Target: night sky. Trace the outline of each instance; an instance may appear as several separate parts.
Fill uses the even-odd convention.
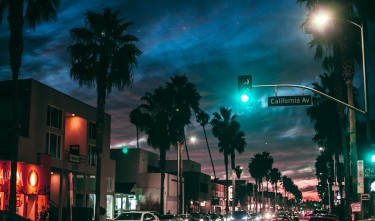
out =
[[[247,145],[243,154],[236,156],[236,165],[243,166],[244,170],[242,177],[254,182],[248,171],[248,164],[254,154],[269,151],[274,160],[274,167],[279,168],[282,174],[290,177],[303,193],[304,199],[317,199],[315,188],[317,181],[314,168],[315,160],[319,153],[318,146],[312,142],[314,131],[313,125],[306,113],[306,106],[280,107],[267,107],[267,96],[274,96],[274,88],[253,88],[254,100],[252,106],[245,107],[239,103],[237,91],[237,75],[252,74],[254,85],[275,84],[295,84],[309,86],[314,82],[320,82],[319,75],[323,73],[320,62],[314,60],[314,49],[309,48],[310,37],[304,34],[301,25],[306,16],[305,6],[298,5],[295,0],[249,1],[231,0],[226,1],[210,0],[115,0],[109,1],[95,0],[63,0],[59,8],[56,22],[39,25],[35,31],[25,28],[23,63],[20,79],[32,78],[91,105],[96,106],[96,88],[81,87],[69,77],[69,56],[66,48],[74,43],[69,33],[70,29],[84,26],[84,13],[88,10],[100,11],[105,7],[117,9],[124,20],[135,22],[127,31],[139,38],[136,45],[143,53],[138,60],[138,68],[134,70],[134,81],[132,86],[121,93],[115,89],[109,94],[106,104],[106,112],[112,115],[111,148],[118,148],[122,146],[136,147],[136,130],[129,120],[129,112],[140,104],[139,100],[144,94],[164,85],[174,75],[186,75],[190,82],[194,83],[202,97],[200,101],[201,108],[211,114],[221,107],[231,108],[233,113],[238,114],[241,130],[245,132]],[[213,176],[212,170],[201,126],[192,118],[192,124],[186,128],[187,136],[196,136],[199,141],[194,144],[188,144],[190,159],[202,164],[203,172]],[[5,14],[0,27],[0,80],[11,80],[11,74],[8,62],[8,47],[9,29]],[[211,126],[206,127],[217,176],[221,179],[225,177],[223,155],[218,152],[217,141],[212,135]],[[370,102],[374,100],[374,65],[369,62],[374,60],[374,42],[368,42],[367,66]],[[278,88],[277,95],[308,95],[312,92],[295,88]],[[363,109],[363,89],[362,70],[358,67],[354,83],[360,92],[360,104]],[[177,159],[173,146],[168,155],[168,159]],[[148,148],[143,133],[140,148]],[[375,106],[371,102],[370,109],[374,110]]]

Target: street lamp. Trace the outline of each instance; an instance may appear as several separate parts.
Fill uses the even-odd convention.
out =
[[[355,113],[353,109],[349,109],[349,121],[350,133],[349,137],[350,141],[350,147],[349,160],[352,160],[353,166],[354,167],[350,168],[350,164],[348,161],[352,179],[354,189],[351,190],[355,193],[363,193],[363,178],[361,181],[357,173],[361,166],[359,165],[364,165],[357,162],[357,149],[356,140],[355,117]],[[362,63],[363,80],[364,92],[364,112],[361,112],[365,115],[366,123],[366,139],[370,140],[371,136],[370,131],[370,118],[368,108],[368,99],[367,92],[368,94],[367,83],[367,76],[365,60],[364,35],[363,26],[356,23],[346,19],[341,18],[337,19],[348,23],[357,27],[360,29],[361,41]],[[322,28],[322,25],[326,25],[328,22],[332,20],[330,14],[326,13],[321,13],[314,16],[313,21],[315,25],[321,24],[318,27]],[[353,100],[348,99],[348,103],[353,106]],[[349,194],[349,200],[352,200],[353,195]]]
[[[360,30],[361,40],[361,44],[362,66],[363,82],[364,90],[364,113],[366,121],[366,139],[369,140],[371,139],[370,127],[370,123],[369,106],[368,107],[369,102],[368,97],[367,78],[366,65],[365,56],[364,37],[364,33],[363,26],[356,23],[346,19],[340,18],[337,20],[341,20],[349,23],[359,28]],[[333,19],[330,13],[326,12],[320,12],[313,17],[313,24],[320,30],[327,26],[328,22],[332,21]]]
[[[177,213],[180,214],[184,214],[184,198],[183,179],[183,164],[182,153],[186,139],[184,139],[182,140],[177,142],[177,188]],[[196,141],[196,138],[191,136],[189,140],[193,143]]]

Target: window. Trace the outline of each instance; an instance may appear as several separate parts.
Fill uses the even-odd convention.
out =
[[[88,139],[95,140],[96,140],[96,124],[92,122],[89,122],[88,127]]]
[[[56,108],[49,105],[48,104],[47,113],[47,125],[53,127],[57,128],[58,129],[62,129],[62,110]]]
[[[88,155],[87,153],[88,159],[88,164],[92,166],[95,166],[97,161],[96,146],[92,145],[88,145]]]
[[[46,153],[50,155],[52,157],[58,159],[60,159],[61,147],[61,136],[56,134],[47,132],[46,135]]]
[[[111,178],[107,178],[107,192],[110,193],[114,191],[113,184],[113,179]]]

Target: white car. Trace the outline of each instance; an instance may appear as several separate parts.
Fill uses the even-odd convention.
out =
[[[117,216],[114,220],[123,221],[159,221],[159,218],[155,215],[148,211],[132,211],[130,212],[124,212]]]

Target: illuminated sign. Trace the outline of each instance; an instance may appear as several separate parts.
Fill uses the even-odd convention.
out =
[[[35,170],[31,170],[29,173],[28,178],[29,182],[32,187],[35,187],[37,185],[38,181],[38,174]]]

